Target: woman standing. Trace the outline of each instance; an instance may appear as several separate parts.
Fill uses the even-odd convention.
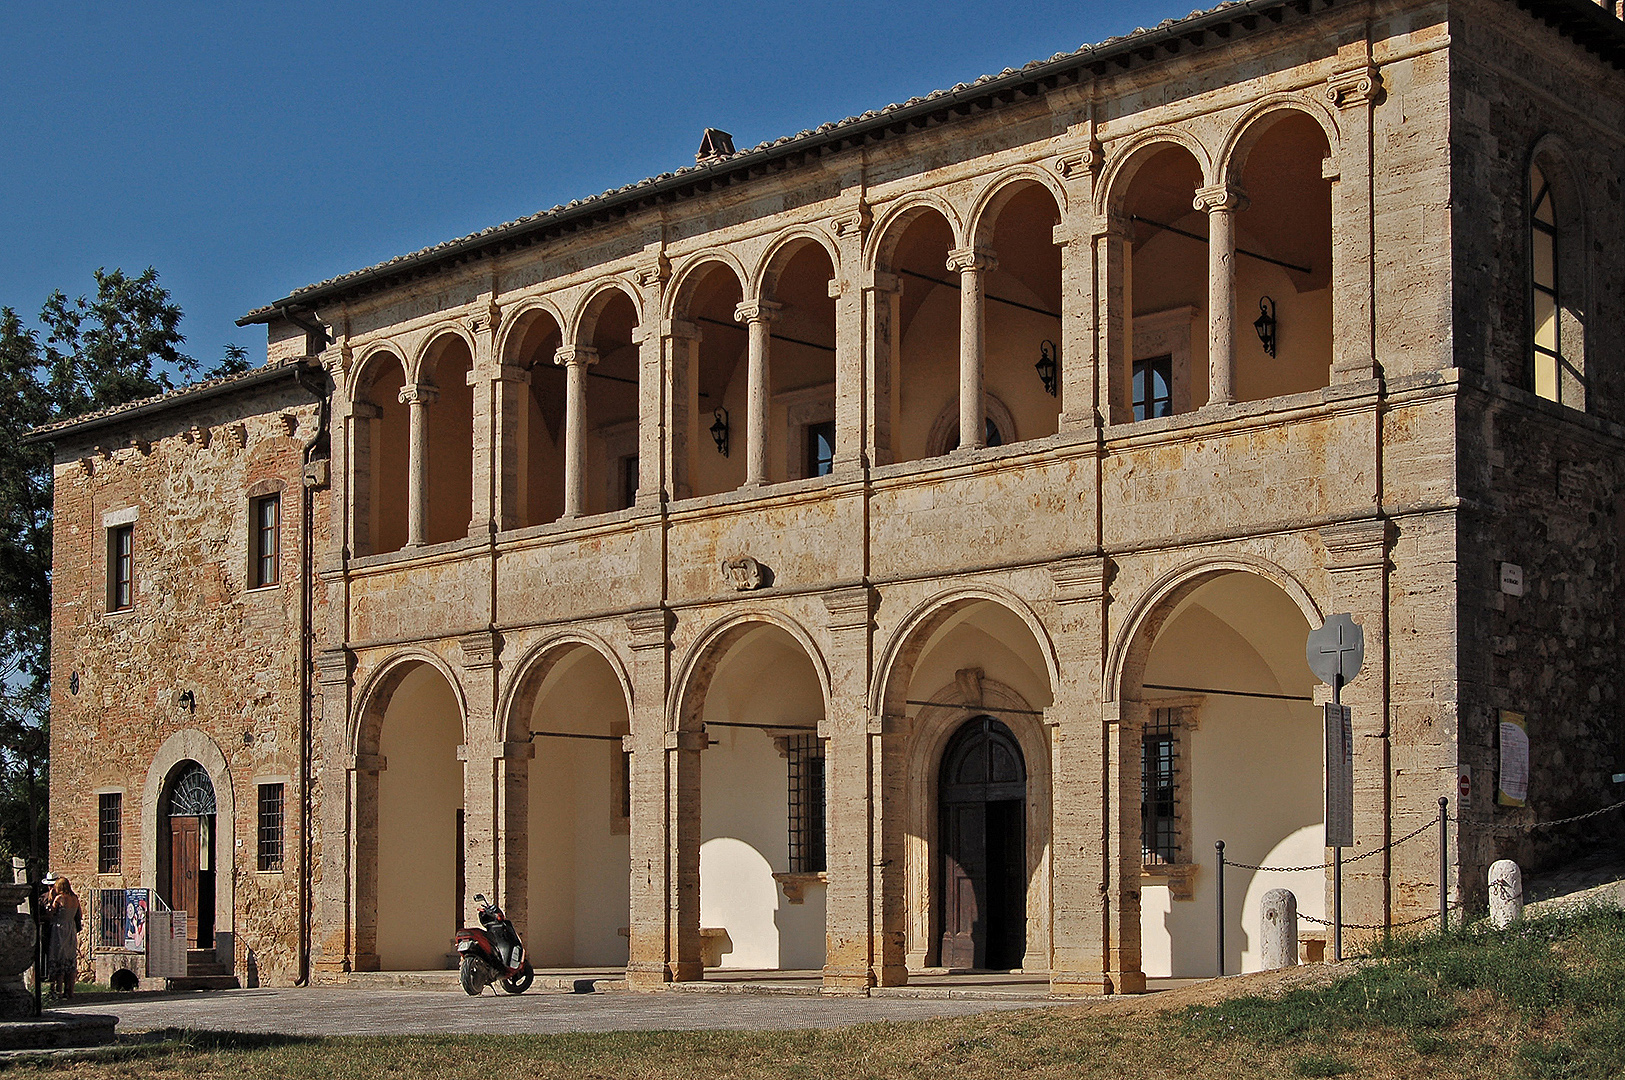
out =
[[[51,934],[48,958],[49,972],[53,993],[66,1000],[71,1000],[78,973],[77,938],[82,921],[82,909],[79,898],[73,893],[69,879],[60,876],[53,882],[47,895],[45,907],[50,919]]]

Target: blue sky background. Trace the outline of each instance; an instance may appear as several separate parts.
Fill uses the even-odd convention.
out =
[[[186,312],[187,351],[208,363],[233,341],[263,358],[263,329],[235,327],[235,318],[300,286],[690,163],[706,125],[728,129],[742,148],[1188,13],[1189,2],[1021,3],[601,3],[595,4],[405,3],[192,4],[11,3],[0,14],[0,300],[31,320],[50,290],[88,293],[97,266],[137,272],[152,264]]]

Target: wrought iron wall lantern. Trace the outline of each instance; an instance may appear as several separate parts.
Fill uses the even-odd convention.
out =
[[[196,701],[194,693],[191,689],[187,689],[180,692],[177,696],[176,700],[178,705],[189,713],[195,712],[196,705]]]
[[[1276,334],[1277,330],[1276,305],[1272,298],[1266,295],[1259,300],[1260,314],[1253,324],[1266,354],[1272,357],[1276,357]]]
[[[719,408],[714,411],[714,422],[708,429],[720,454],[725,457],[729,457],[730,434],[729,412],[724,408]]]
[[[1054,342],[1047,339],[1041,342],[1040,358],[1034,365],[1046,391],[1051,397],[1058,396],[1058,348]]]

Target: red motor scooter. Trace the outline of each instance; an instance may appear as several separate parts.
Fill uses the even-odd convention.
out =
[[[483,895],[475,894],[482,928],[469,927],[459,930],[453,938],[453,945],[460,957],[460,983],[468,995],[480,995],[487,984],[497,982],[508,994],[520,994],[529,988],[534,978],[534,971],[524,952],[524,948],[517,932],[498,906],[487,901]]]

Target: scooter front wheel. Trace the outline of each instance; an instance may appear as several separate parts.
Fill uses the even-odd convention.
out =
[[[459,970],[461,985],[467,995],[474,996],[480,995],[487,982],[483,969],[486,965],[476,956],[466,953],[462,958]]]
[[[520,994],[524,992],[531,986],[534,979],[534,971],[528,961],[523,966],[519,974],[512,977],[502,979],[500,983],[503,990],[510,994]]]

